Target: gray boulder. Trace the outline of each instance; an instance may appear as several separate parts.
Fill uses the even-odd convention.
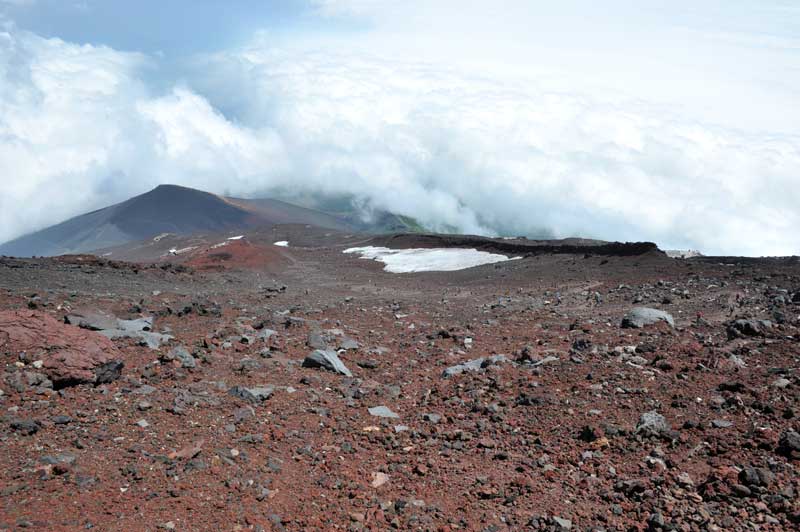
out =
[[[86,329],[95,331],[112,340],[123,338],[134,338],[151,349],[156,349],[173,338],[172,336],[152,332],[153,322],[153,317],[145,317],[133,320],[123,320],[107,314],[97,312],[81,314],[72,314],[65,317],[65,322]]]
[[[674,319],[669,313],[656,309],[644,307],[636,307],[627,313],[621,323],[621,328],[642,328],[649,325],[653,325],[662,322],[667,323],[670,327],[674,327]]]
[[[339,358],[335,350],[322,350],[318,349],[307,356],[302,363],[302,367],[313,368],[320,368],[347,376],[352,378],[352,374],[350,371]]]
[[[483,357],[471,360],[464,363],[448,367],[443,371],[442,376],[446,378],[454,376],[465,372],[478,371],[492,365],[509,362],[509,360],[506,356],[501,354],[502,355],[494,355],[490,357]]]
[[[642,414],[635,430],[639,434],[647,436],[662,436],[671,432],[671,427],[664,416],[656,411],[651,411]]]
[[[239,386],[235,386],[229,389],[228,393],[233,396],[254,403],[259,403],[267,400],[274,392],[274,386],[268,386],[250,387],[250,388]]]
[[[166,358],[169,360],[178,360],[183,368],[187,368],[191,369],[196,367],[196,360],[188,350],[183,346],[177,346],[170,351]]]
[[[321,332],[317,331],[313,331],[308,334],[307,340],[307,346],[313,349],[322,350],[327,349],[327,342]]]
[[[746,319],[738,319],[729,323],[727,327],[727,333],[729,338],[753,337],[764,336],[766,332],[772,328],[772,322],[768,320]]]

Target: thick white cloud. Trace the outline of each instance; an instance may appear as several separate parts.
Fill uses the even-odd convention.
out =
[[[241,112],[251,124],[269,122],[279,131],[290,152],[305,152],[305,158],[293,158],[293,175],[302,175],[309,186],[362,194],[376,206],[418,217],[426,223],[476,232],[534,232],[544,227],[560,237],[577,234],[606,238],[656,240],[666,245],[697,247],[711,252],[766,253],[798,253],[800,240],[790,229],[798,219],[800,148],[797,137],[752,134],[690,121],[666,108],[639,101],[602,100],[578,93],[553,92],[536,87],[535,80],[504,78],[502,82],[432,64],[389,61],[358,55],[279,52],[261,44],[238,51],[220,54],[205,63],[203,70],[233,80],[247,94],[259,95]]]
[[[518,234],[546,230],[557,236],[577,235],[620,240],[654,240],[667,247],[695,248],[714,253],[765,254],[800,254],[800,186],[800,138],[787,134],[748,132],[691,117],[667,105],[543,80],[531,71],[491,73],[461,64],[398,58],[377,46],[371,55],[343,45],[336,51],[315,51],[312,45],[275,47],[265,36],[244,47],[192,59],[174,83],[151,82],[160,59],[47,39],[11,28],[0,36],[0,241],[143,191],[159,183],[175,183],[240,195],[273,187],[302,187],[319,192],[355,194],[365,206],[414,216],[432,227],[478,233]]]

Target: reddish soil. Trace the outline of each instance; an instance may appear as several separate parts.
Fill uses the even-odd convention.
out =
[[[187,260],[183,261],[184,265],[199,271],[249,270],[272,271],[280,271],[288,260],[278,247],[270,245],[257,245],[243,239],[241,240],[227,241],[226,245],[219,247],[206,249],[200,252],[191,254]]]
[[[639,255],[531,252],[523,259],[458,272],[396,275],[383,272],[379,264],[340,253],[343,248],[367,238],[306,231],[294,226],[229,246],[235,251],[219,271],[210,257],[192,264],[147,266],[96,260],[0,259],[0,308],[50,316],[59,324],[72,309],[95,309],[126,319],[155,316],[153,329],[176,337],[168,344],[153,350],[132,339],[114,340],[125,366],[119,379],[105,384],[82,384],[55,390],[27,376],[36,369],[14,349],[2,349],[0,447],[0,530],[480,530],[791,530],[800,527],[799,441],[800,269],[797,260],[674,260],[650,249]],[[638,305],[661,309],[673,315],[676,325],[621,329],[622,316]],[[315,345],[336,347],[353,378],[301,365]],[[443,377],[447,367],[496,354],[507,358],[473,371]],[[398,418],[375,417],[369,408],[387,406]],[[271,252],[267,242],[289,239],[291,247]]]

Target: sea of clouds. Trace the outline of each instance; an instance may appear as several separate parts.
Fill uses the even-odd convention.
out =
[[[649,240],[668,248],[695,248],[707,253],[761,255],[800,254],[800,136],[784,131],[748,130],[701,120],[660,103],[563,84],[556,88],[529,73],[483,71],[458,63],[363,50],[356,47],[288,46],[259,33],[237,47],[177,59],[43,37],[7,22],[0,30],[0,242],[143,192],[161,183],[181,184],[228,195],[251,196],[278,187],[353,196],[368,209],[382,209],[413,217],[430,228],[480,234],[578,236],[615,240]],[[324,2],[325,17],[343,12]],[[369,2],[349,8],[369,9]]]

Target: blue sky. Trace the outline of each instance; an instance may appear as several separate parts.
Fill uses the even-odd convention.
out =
[[[549,233],[626,240],[654,240],[664,247],[697,248],[710,253],[800,254],[800,141],[800,6],[785,0],[564,1],[510,0],[503,2],[344,0],[231,1],[0,0],[0,174],[11,177],[0,182],[0,241],[169,182],[246,196],[279,187],[356,196],[365,209],[388,209],[418,218],[431,226],[488,234]]]
[[[298,27],[304,23],[304,6],[298,2],[267,2],[256,0],[239,0],[232,2],[223,2],[216,0],[138,0],[134,2],[107,0],[37,0],[6,6],[7,13],[20,26],[46,37],[57,37],[67,41],[82,43],[103,44],[121,50],[174,54],[213,50],[238,44],[254,32],[266,28],[277,30],[287,27]]]

